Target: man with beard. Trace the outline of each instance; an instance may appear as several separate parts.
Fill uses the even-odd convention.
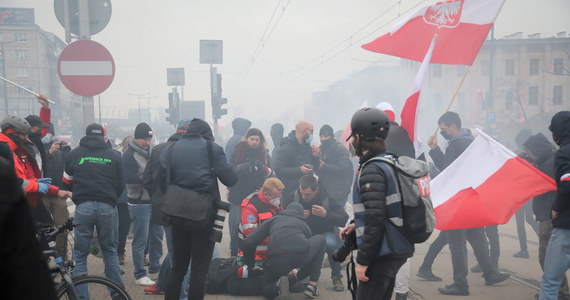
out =
[[[320,163],[318,156],[318,148],[311,148],[311,144],[314,129],[313,124],[308,121],[302,120],[297,123],[294,130],[290,132],[288,136],[283,139],[277,156],[277,160],[275,166],[276,175],[282,181],[285,186],[282,194],[284,199],[291,198],[299,182],[299,180],[303,175],[310,174],[318,170]]]
[[[22,187],[26,194],[29,204],[32,209],[32,214],[35,220],[43,224],[52,224],[51,216],[43,204],[40,200],[40,194],[47,194],[57,196],[63,199],[67,198],[69,194],[67,191],[61,190],[58,187],[51,185],[51,178],[42,178],[42,173],[38,161],[39,155],[34,145],[28,138],[31,127],[25,119],[15,116],[7,116],[0,124],[2,131],[0,135],[0,142],[6,143],[12,151],[16,175],[20,180]]]

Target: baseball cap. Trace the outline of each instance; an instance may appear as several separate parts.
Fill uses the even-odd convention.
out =
[[[104,128],[99,124],[95,123],[88,125],[86,129],[86,135],[89,136],[98,136],[103,137],[105,134]]]
[[[40,127],[41,128],[49,128],[49,124],[44,123],[40,118],[39,116],[35,115],[27,115],[29,116],[25,117],[26,121],[28,122],[31,127],[36,126]]]

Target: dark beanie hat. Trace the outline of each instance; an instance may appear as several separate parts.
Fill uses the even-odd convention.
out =
[[[205,139],[212,141],[214,141],[214,137],[211,129],[208,123],[203,120],[196,118],[194,118],[190,123],[187,132],[188,134],[199,135]]]
[[[88,125],[86,129],[86,135],[89,136],[98,136],[103,137],[105,134],[104,129],[100,124],[94,123],[89,125]]]
[[[300,203],[296,202],[291,202],[286,208],[287,211],[289,211],[295,215],[301,217],[303,216],[303,212],[304,208],[303,207]]]
[[[331,126],[326,124],[322,126],[319,133],[319,136],[333,137],[334,136],[334,132]]]
[[[153,137],[153,133],[151,128],[147,123],[143,122],[141,123],[139,123],[136,127],[134,137],[136,139],[140,139],[151,138]]]

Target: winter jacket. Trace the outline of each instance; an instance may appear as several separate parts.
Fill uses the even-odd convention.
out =
[[[225,152],[227,157],[231,159],[236,146],[242,139],[245,134],[252,124],[249,120],[241,118],[237,118],[232,121],[232,126],[234,133],[232,137],[228,140],[225,146]]]
[[[291,196],[298,187],[300,178],[304,175],[300,170],[299,167],[305,164],[310,164],[313,166],[313,170],[318,171],[319,163],[319,158],[312,155],[312,151],[311,146],[307,143],[300,144],[295,136],[295,132],[293,129],[286,138],[283,139],[276,161],[275,170],[277,177],[284,183],[285,187],[282,194],[285,200],[286,199]]]
[[[193,132],[189,129],[188,133],[181,136],[178,142],[174,143],[171,160],[171,183],[198,192],[213,192],[217,190],[218,178],[225,186],[232,186],[236,184],[237,180],[237,175],[228,163],[222,147],[212,142],[212,161],[215,174],[213,174],[210,168],[207,147],[207,140],[198,133]],[[162,172],[166,171],[166,151],[162,151],[160,162]]]
[[[48,152],[45,148],[41,140],[47,133],[49,129],[43,128],[39,135],[35,137],[29,136],[30,141],[35,145],[35,149],[39,157],[37,160],[40,168],[41,166],[42,177],[49,177],[45,175],[47,164],[47,156]],[[41,107],[39,117],[43,123],[47,124],[51,124],[51,110]]]
[[[541,132],[537,134],[529,137],[527,141],[524,142],[524,146],[536,156],[536,161],[528,161],[534,165],[542,172],[554,179],[554,162],[555,148]],[[536,196],[532,201],[532,208],[538,222],[551,220],[551,214],[552,206],[555,200],[556,195],[556,191],[552,191]]]
[[[22,188],[25,192],[29,204],[32,209],[36,208],[40,199],[40,194],[38,191],[39,186],[37,182],[37,179],[41,178],[41,172],[35,157],[36,154],[33,145],[28,141],[20,141],[15,137],[12,138],[10,133],[0,133],[0,142],[4,142],[12,151],[15,171],[17,177],[21,179]],[[57,195],[59,188],[51,184],[48,189],[48,194],[53,196]]]
[[[283,209],[281,206],[275,206],[266,199],[262,192],[255,192],[244,199],[241,205],[241,214],[238,235],[240,244],[256,229]],[[257,244],[255,255],[256,265],[262,265],[267,258],[267,246],[269,242],[269,239],[265,239]],[[243,252],[240,246],[238,256],[243,256]]]
[[[150,204],[150,197],[148,191],[143,186],[143,175],[150,153],[151,149],[146,150],[141,148],[133,141],[131,141],[122,156],[122,161],[123,173],[126,185],[128,202],[132,204]]]
[[[46,162],[45,167],[44,177],[52,178],[52,185],[59,187],[63,186],[62,178],[64,170],[65,161],[66,153],[63,151],[59,150],[51,154],[46,150]]]
[[[437,168],[442,171],[446,168],[458,157],[464,152],[474,139],[473,135],[472,135],[470,130],[462,128],[457,135],[453,137],[449,140],[447,148],[445,150],[445,155],[441,150],[439,146],[431,150],[429,153]]]
[[[85,136],[80,141],[79,146],[71,151],[66,158],[64,174],[63,179],[64,187],[73,193],[72,200],[77,205],[83,202],[90,201],[98,201],[110,204],[114,206],[124,187],[123,178],[123,171],[120,153],[112,149],[101,137],[93,136]]]
[[[345,204],[349,194],[353,180],[354,169],[352,163],[349,158],[349,154],[345,147],[331,137],[328,141],[322,142],[320,147],[321,155],[321,160],[325,163],[318,171],[319,181],[322,187],[336,204],[344,205]]]
[[[326,215],[324,218],[316,216],[312,214],[306,219],[306,221],[310,228],[313,234],[322,234],[326,232],[334,232],[334,227],[341,227],[345,226],[348,219],[348,216],[344,210],[344,205],[339,205],[338,203],[328,196],[326,192],[321,189],[312,201],[307,202],[302,199],[299,190],[296,191],[290,201],[284,203],[283,206],[287,207],[290,203],[295,202],[301,204],[305,210],[311,210],[313,205],[323,206],[326,211]]]
[[[274,217],[266,221],[249,235],[243,242],[242,247],[244,254],[244,259],[248,266],[253,265],[254,257],[256,247],[269,236],[268,257],[276,255],[307,254],[309,250],[309,243],[308,239],[313,235],[309,227],[303,218],[303,213],[300,207],[299,211],[290,209],[286,209]]]
[[[395,122],[390,122],[390,127],[387,138],[386,137],[387,152],[395,154],[399,156],[407,156],[412,158],[416,158],[414,146],[406,130]]]
[[[247,142],[243,141],[237,144],[230,162],[230,163],[236,172],[239,180],[236,185],[229,190],[229,202],[238,205],[250,194],[261,188],[265,179],[273,173],[268,164],[269,158],[265,149],[261,147],[255,148],[250,147]]]
[[[549,128],[553,135],[558,139],[560,147],[555,156],[555,162],[554,173],[557,186],[557,190],[556,199],[552,209],[558,212],[558,215],[552,222],[554,228],[570,229],[570,111],[563,111],[557,113],[552,119],[551,124]]]
[[[403,215],[401,202],[393,200],[394,196],[399,198],[395,178],[386,170],[374,163],[364,163],[373,157],[385,154],[370,152],[360,158],[361,168],[353,189],[353,203],[358,251],[357,264],[368,266],[374,261],[381,257],[403,258],[412,257],[415,248],[396,228],[403,226]]]

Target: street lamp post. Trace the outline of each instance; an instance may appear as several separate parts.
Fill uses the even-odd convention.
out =
[[[128,95],[133,96],[137,96],[138,98],[138,118],[139,124],[141,121],[141,99],[143,96],[147,96],[150,95],[150,92],[146,92],[148,93],[133,94],[129,93]]]

